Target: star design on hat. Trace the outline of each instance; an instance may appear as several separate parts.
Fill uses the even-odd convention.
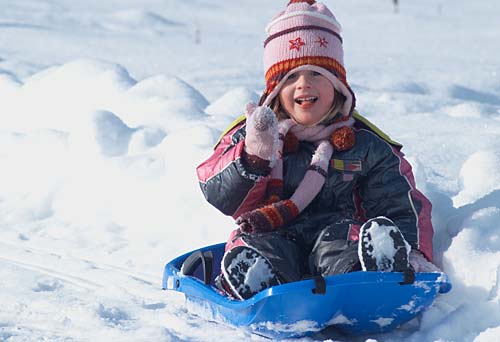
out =
[[[298,51],[300,51],[300,48],[305,45],[305,44],[299,36],[298,38],[297,38],[293,40],[289,40],[290,45],[289,49],[291,50],[296,49]]]
[[[317,43],[321,46],[319,47],[324,47],[326,48],[328,43],[329,43],[326,39],[325,37],[319,37],[317,38],[319,39],[314,42]]]

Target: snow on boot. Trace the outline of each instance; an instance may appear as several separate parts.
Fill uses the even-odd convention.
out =
[[[249,298],[266,288],[281,284],[270,262],[256,250],[245,246],[237,246],[226,253],[223,258],[222,263],[222,269],[223,279],[231,291],[227,291],[231,295],[242,300]]]
[[[363,271],[406,272],[411,269],[409,262],[409,254],[411,247],[405,239],[400,231],[393,221],[384,217],[377,217],[366,222],[360,229],[359,238],[358,253]]]

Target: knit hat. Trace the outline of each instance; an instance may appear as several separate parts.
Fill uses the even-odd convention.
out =
[[[348,85],[343,60],[343,51],[340,25],[333,14],[325,5],[314,0],[291,0],[286,9],[275,16],[266,28],[268,36],[264,43],[264,61],[266,88],[260,102],[263,105],[268,106],[277,95],[289,75],[301,70],[314,70],[319,72],[330,80],[336,90],[343,94],[347,98],[340,111],[344,116],[349,116],[355,106],[355,95]]]

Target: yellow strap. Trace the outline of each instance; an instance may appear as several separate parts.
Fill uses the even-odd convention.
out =
[[[242,122],[246,119],[245,115],[243,114],[232,122],[226,130],[221,134],[216,143],[214,146],[214,150],[216,149],[218,145],[221,141],[224,136],[231,130]]]
[[[361,115],[355,110],[353,112],[353,117],[364,124],[372,131],[386,141],[391,144],[400,147],[403,145],[393,140],[376,126],[367,119]],[[241,116],[234,120],[224,132],[220,136],[215,144],[214,149],[216,148],[222,139],[228,132],[241,123],[246,119],[245,115],[241,115]]]

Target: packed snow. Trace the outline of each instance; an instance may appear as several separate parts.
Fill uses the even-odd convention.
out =
[[[266,341],[243,330],[202,319],[187,308],[181,295],[160,289],[163,265],[178,255],[208,244],[224,241],[236,224],[207,204],[199,190],[194,167],[209,155],[218,135],[242,112],[247,101],[257,99],[264,85],[261,56],[265,25],[288,1],[247,0],[233,1],[185,0],[88,0],[83,2],[56,0],[0,0],[0,341]],[[362,337],[359,341],[459,341],[492,342],[500,340],[500,55],[498,51],[500,2],[488,0],[400,0],[399,14],[394,12],[392,1],[348,0],[325,0],[344,27],[345,60],[349,79],[357,96],[359,112],[405,146],[403,150],[414,167],[418,187],[433,201],[435,261],[450,277],[454,290],[438,298],[434,305],[419,318],[388,334]]]

